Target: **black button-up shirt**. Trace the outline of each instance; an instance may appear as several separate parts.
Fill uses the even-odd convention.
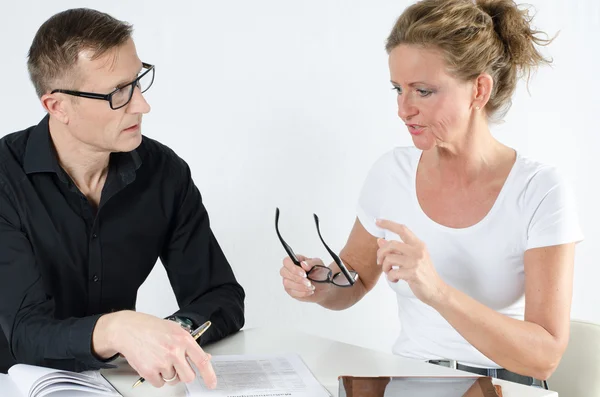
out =
[[[210,229],[208,215],[186,163],[167,147],[145,136],[140,146],[130,153],[111,153],[108,174],[97,209],[86,199],[59,164],[50,138],[47,115],[38,125],[6,136],[0,140],[0,325],[4,335],[0,331],[0,371],[5,371],[13,361],[78,371],[106,367],[106,362],[97,359],[91,350],[91,338],[96,321],[102,314],[126,309],[135,310],[137,292],[159,258],[165,267],[180,308],[176,315],[190,318],[197,326],[209,319],[213,325],[202,337],[202,344],[214,341],[239,330],[244,324],[244,292]]]

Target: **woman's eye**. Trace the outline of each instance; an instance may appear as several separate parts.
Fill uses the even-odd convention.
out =
[[[421,89],[417,89],[417,91],[421,97],[427,97],[431,95],[432,93],[432,91]]]

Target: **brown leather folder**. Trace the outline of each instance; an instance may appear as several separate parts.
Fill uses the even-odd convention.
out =
[[[411,397],[415,395],[431,397],[502,397],[501,387],[493,385],[490,377],[404,377],[398,376],[382,377],[339,376],[339,397]]]

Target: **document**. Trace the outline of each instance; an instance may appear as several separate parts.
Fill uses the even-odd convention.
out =
[[[194,382],[187,385],[187,396],[192,397],[201,397],[205,396],[218,397],[331,397],[330,393],[320,384],[302,360],[297,354],[287,354],[285,355],[217,355],[212,357],[211,361],[217,377],[217,388],[213,390],[208,389],[198,374]]]

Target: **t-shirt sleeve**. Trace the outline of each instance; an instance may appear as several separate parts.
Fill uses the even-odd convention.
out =
[[[575,197],[571,188],[564,177],[554,167],[548,167],[541,170],[531,179],[527,196],[529,196],[527,206],[531,215],[527,235],[527,249],[564,244],[582,241],[584,237],[579,222]]]
[[[383,200],[386,194],[386,191],[389,186],[390,172],[390,163],[393,153],[389,152],[375,162],[368,174],[361,190],[357,207],[357,216],[363,227],[371,234],[376,237],[380,238],[384,238],[384,230],[380,228],[376,225],[376,220],[381,217],[383,206]]]

